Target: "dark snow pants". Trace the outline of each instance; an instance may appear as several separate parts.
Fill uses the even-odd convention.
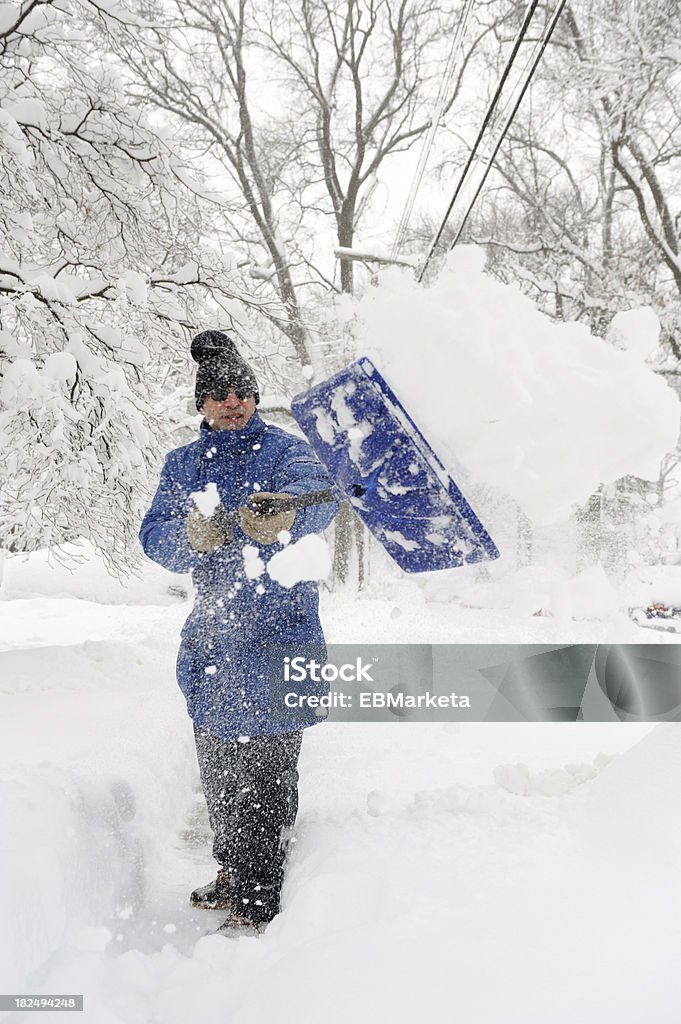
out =
[[[247,742],[221,740],[205,730],[195,727],[194,731],[200,774],[214,838],[213,855],[220,865],[230,871],[230,901],[235,912],[258,923],[271,920],[278,913],[284,863],[290,831],[295,821],[298,805],[298,778],[297,763],[302,741],[302,731],[270,736],[251,737]]]

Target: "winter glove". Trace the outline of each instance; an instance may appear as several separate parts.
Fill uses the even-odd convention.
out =
[[[296,510],[290,510],[277,512],[276,507],[270,499],[282,499],[291,498],[289,494],[282,492],[275,493],[269,492],[257,492],[248,498],[250,505],[262,505],[261,509],[256,511],[249,507],[243,507],[239,509],[239,517],[241,529],[252,539],[258,543],[265,545],[275,543],[280,532],[290,530],[293,525],[296,515]]]
[[[190,547],[196,552],[211,552],[217,550],[225,541],[224,531],[219,524],[219,518],[222,511],[221,504],[215,510],[212,516],[206,517],[197,509],[192,509],[189,513],[187,519],[187,534]]]

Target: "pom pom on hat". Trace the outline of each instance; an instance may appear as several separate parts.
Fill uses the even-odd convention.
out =
[[[208,359],[217,359],[235,357],[240,358],[233,340],[225,333],[213,330],[206,330],[196,335],[192,340],[190,349],[193,360],[200,363]]]

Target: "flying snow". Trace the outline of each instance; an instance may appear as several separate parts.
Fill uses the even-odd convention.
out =
[[[356,301],[344,296],[337,308],[340,319],[352,322],[357,354],[365,354],[375,363],[454,476],[462,467],[477,481],[512,496],[537,525],[568,518],[574,504],[585,502],[598,486],[629,474],[648,479],[657,478],[661,458],[675,447],[679,429],[679,401],[674,391],[640,359],[642,347],[648,353],[657,337],[653,311],[632,311],[615,319],[614,328],[623,350],[591,333],[583,323],[555,323],[515,286],[504,284],[484,273],[484,252],[465,245],[452,251],[438,277],[428,288],[417,284],[412,272],[393,267],[383,272],[378,285]]]
[[[209,482],[202,491],[192,492],[190,495],[199,511],[204,517],[208,518],[213,515],[220,503],[220,497],[215,482]]]
[[[289,588],[300,581],[320,580],[327,577],[331,569],[331,559],[328,546],[321,535],[310,534],[303,537],[298,541],[290,544],[270,558],[267,564],[267,570],[270,577],[283,586]]]

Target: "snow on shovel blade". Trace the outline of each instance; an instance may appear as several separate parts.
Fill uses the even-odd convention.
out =
[[[309,442],[336,482],[337,488],[402,569],[411,572],[438,570],[498,557],[498,549],[453,480],[379,372],[365,357],[292,400],[291,410]]]

